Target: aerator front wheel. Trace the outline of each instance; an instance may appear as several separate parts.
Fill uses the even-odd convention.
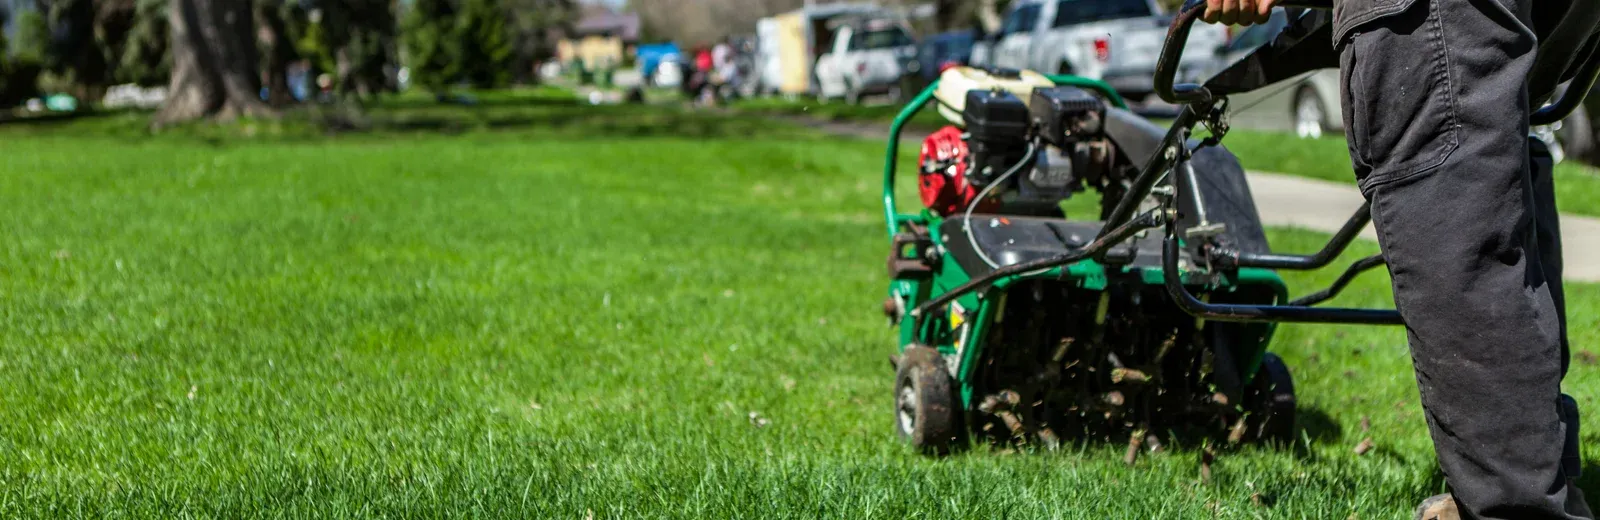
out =
[[[1267,353],[1263,357],[1259,371],[1250,385],[1248,402],[1252,406],[1248,420],[1249,433],[1255,440],[1268,443],[1293,443],[1295,435],[1296,396],[1292,377],[1287,366],[1277,354]]]
[[[955,387],[943,358],[936,349],[915,345],[906,349],[897,366],[895,393],[895,425],[899,436],[924,453],[935,454],[947,453],[955,445],[962,427],[961,414],[956,402]]]

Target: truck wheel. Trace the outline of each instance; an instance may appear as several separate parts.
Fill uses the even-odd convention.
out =
[[[934,454],[947,454],[958,440],[962,424],[955,394],[955,389],[944,360],[936,349],[914,344],[905,350],[897,367],[895,391],[895,426],[899,436],[923,453]]]
[[[859,89],[848,83],[846,85],[845,101],[851,105],[860,105],[862,100],[862,93]]]
[[[1293,380],[1288,368],[1280,357],[1272,353],[1266,353],[1255,377],[1249,387],[1249,394],[1246,401],[1250,407],[1247,421],[1249,437],[1254,440],[1269,443],[1293,443],[1295,434],[1295,417],[1296,401]]]
[[[1296,134],[1302,138],[1314,139],[1322,137],[1331,126],[1328,120],[1328,112],[1325,105],[1318,94],[1312,89],[1308,87],[1302,87],[1295,96],[1292,116]]]

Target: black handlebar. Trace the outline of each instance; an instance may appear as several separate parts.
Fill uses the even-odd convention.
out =
[[[1535,111],[1530,118],[1530,124],[1534,126],[1550,125],[1563,120],[1576,111],[1593,88],[1600,77],[1600,51],[1591,49],[1590,54],[1582,64],[1566,89],[1556,101]]]
[[[1168,103],[1179,104],[1199,103],[1211,101],[1213,95],[1201,85],[1192,83],[1175,84],[1177,74],[1183,52],[1193,25],[1205,12],[1207,5],[1207,0],[1187,0],[1179,10],[1170,27],[1157,61],[1154,82],[1154,88],[1159,97]],[[1278,4],[1282,7],[1326,10],[1333,9],[1333,0],[1289,0]]]

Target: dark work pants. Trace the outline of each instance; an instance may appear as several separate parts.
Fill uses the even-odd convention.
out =
[[[1529,73],[1536,57],[1537,41],[1528,24],[1534,0],[1340,0],[1336,26],[1344,88],[1344,115],[1352,160],[1364,194],[1372,204],[1374,220],[1393,279],[1396,304],[1406,323],[1422,403],[1440,464],[1465,518],[1503,519],[1590,518],[1580,492],[1568,482],[1577,475],[1577,406],[1560,393],[1567,360],[1559,233],[1548,151],[1529,135]]]

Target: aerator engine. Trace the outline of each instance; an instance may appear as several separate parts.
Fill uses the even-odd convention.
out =
[[[968,210],[1023,215],[1060,216],[1059,203],[1088,186],[1100,190],[1114,165],[1110,142],[1102,132],[1106,109],[1102,99],[1085,90],[1067,85],[1033,90],[1027,102],[1007,90],[972,90],[966,93],[960,126],[949,125],[930,135],[923,144],[919,167],[919,182],[923,205],[941,216],[955,215]]]

